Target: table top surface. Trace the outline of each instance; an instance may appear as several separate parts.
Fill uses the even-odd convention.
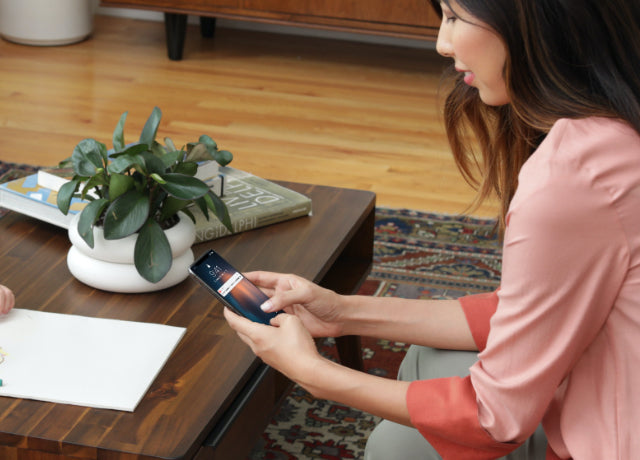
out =
[[[66,266],[66,254],[70,244],[64,230],[16,213],[0,218],[0,280],[15,292],[17,307],[61,313],[164,324],[188,328],[187,332],[133,413],[19,399],[0,397],[0,446],[35,449],[54,454],[80,458],[96,458],[99,451],[119,453],[119,458],[188,458],[201,443],[235,395],[259,364],[259,360],[228,326],[222,315],[222,306],[193,279],[189,278],[177,286],[154,293],[138,294],[114,294],[93,289],[73,279]],[[295,273],[315,281],[325,277],[358,228],[375,208],[375,194],[363,191],[292,183],[282,184],[312,197],[314,215],[195,245],[193,249],[196,257],[209,248],[215,249],[242,271],[258,269]]]

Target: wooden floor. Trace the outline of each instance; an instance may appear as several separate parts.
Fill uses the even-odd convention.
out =
[[[431,50],[224,29],[218,29],[216,39],[203,39],[194,25],[188,29],[183,61],[168,60],[163,23],[97,16],[93,37],[83,43],[62,47],[31,47],[0,41],[0,160],[50,166],[69,156],[78,140],[91,136],[111,146],[111,133],[122,112],[129,111],[124,140],[134,142],[154,105],[160,106],[164,114],[158,137],[171,137],[178,146],[198,138],[199,134],[208,134],[236,156],[231,165],[264,177],[371,190],[376,192],[378,205],[451,213],[463,212],[475,194],[462,179],[451,158],[442,127],[437,90],[444,60]],[[495,216],[497,207],[489,203],[473,214]]]

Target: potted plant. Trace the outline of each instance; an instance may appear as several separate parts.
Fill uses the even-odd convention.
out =
[[[169,272],[172,262],[172,251],[164,230],[178,224],[180,211],[195,220],[188,207],[197,205],[208,219],[210,210],[231,232],[231,224],[226,207],[222,199],[213,193],[205,182],[195,177],[199,162],[213,160],[223,166],[233,160],[230,152],[218,149],[216,143],[206,135],[178,150],[168,137],[163,145],[155,140],[162,115],[161,110],[155,106],[143,129],[138,142],[133,144],[126,144],[124,138],[124,128],[127,112],[123,113],[113,133],[113,152],[108,152],[106,145],[94,139],[84,139],[77,144],[70,158],[61,162],[60,167],[73,168],[73,177],[60,188],[57,199],[57,204],[62,213],[67,214],[73,197],[78,197],[89,202],[79,215],[77,222],[77,233],[90,248],[94,247],[94,229],[101,228],[105,240],[119,240],[136,235],[133,258],[136,272],[149,283],[157,283]]]

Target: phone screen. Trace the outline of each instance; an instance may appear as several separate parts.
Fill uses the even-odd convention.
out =
[[[190,272],[220,300],[233,311],[253,321],[269,325],[270,320],[278,313],[264,313],[259,306],[269,298],[257,287],[247,279],[228,262],[213,250],[209,250],[190,266]]]

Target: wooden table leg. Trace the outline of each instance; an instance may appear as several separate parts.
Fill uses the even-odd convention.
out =
[[[375,213],[375,206],[356,229],[349,242],[333,265],[329,272],[319,284],[344,295],[355,294],[370,273],[373,261],[373,252]],[[336,346],[341,363],[356,370],[364,370],[362,357],[361,340],[360,336],[345,336],[336,338]]]
[[[340,361],[344,365],[357,370],[364,370],[362,354],[361,340],[360,336],[344,336],[336,338],[336,345]]]

